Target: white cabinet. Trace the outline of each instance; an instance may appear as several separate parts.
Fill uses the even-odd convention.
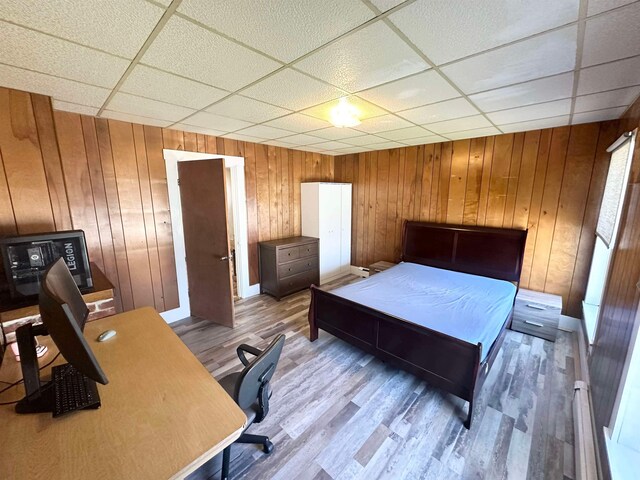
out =
[[[313,182],[315,183],[301,183],[301,200],[302,236],[319,237],[320,284],[325,283],[339,276],[349,273],[351,262],[351,222],[352,184]]]

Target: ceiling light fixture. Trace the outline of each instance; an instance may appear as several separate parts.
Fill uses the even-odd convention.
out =
[[[330,121],[334,126],[339,128],[354,127],[362,123],[359,119],[360,112],[358,108],[348,102],[347,97],[342,97],[337,105],[330,110]]]

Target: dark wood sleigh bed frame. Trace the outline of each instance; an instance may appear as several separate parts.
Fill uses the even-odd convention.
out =
[[[315,342],[321,329],[409,372],[470,403],[464,426],[469,429],[472,421],[474,401],[486,378],[502,344],[513,313],[513,307],[504,321],[498,336],[482,362],[482,343],[475,345],[332,294],[312,285],[309,314],[310,340]],[[427,223],[406,221],[404,225],[402,251],[403,261],[509,281],[518,284],[522,267],[527,231],[523,230]]]

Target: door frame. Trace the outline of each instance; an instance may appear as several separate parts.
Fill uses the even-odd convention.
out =
[[[194,152],[179,150],[163,149],[168,189],[170,214],[172,226],[173,244],[179,302],[179,307],[160,314],[166,322],[170,323],[190,316],[190,307],[188,293],[188,283],[181,200],[178,182],[178,162],[223,158],[225,168],[230,168],[231,178],[231,193],[233,201],[233,219],[235,240],[236,260],[237,291],[239,298],[245,298],[259,294],[259,284],[249,285],[249,272],[248,231],[244,163],[244,157]]]

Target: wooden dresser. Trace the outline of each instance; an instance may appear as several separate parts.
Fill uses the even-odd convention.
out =
[[[312,237],[301,236],[268,241],[259,243],[260,266],[260,287],[261,293],[267,293],[278,299],[289,294],[308,288],[312,284],[319,285],[319,240]]]
[[[562,297],[557,295],[533,291],[524,289],[520,289],[516,297],[512,325],[510,329],[532,335],[552,341],[556,340],[559,321],[562,308]]]

